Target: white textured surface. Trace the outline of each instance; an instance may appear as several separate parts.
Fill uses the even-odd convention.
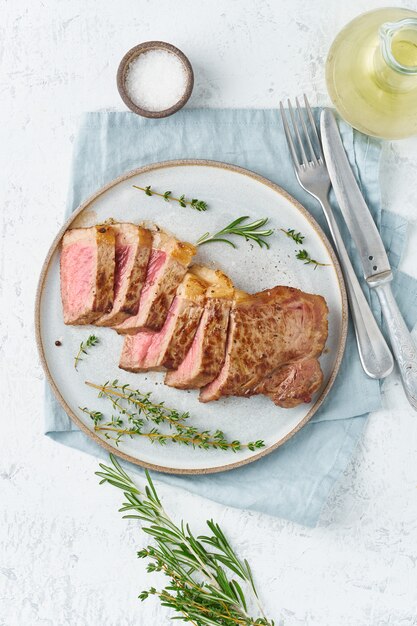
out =
[[[327,103],[323,72],[324,56],[335,33],[351,18],[363,10],[385,5],[385,0],[352,0],[342,6],[331,0],[269,0],[156,1],[104,0],[40,1],[0,0],[0,103],[2,118],[0,133],[0,203],[2,214],[1,271],[2,315],[0,320],[2,423],[0,446],[0,625],[163,626],[169,623],[167,613],[151,600],[141,606],[135,595],[150,582],[134,552],[144,541],[135,524],[122,521],[116,511],[121,499],[116,491],[97,487],[95,459],[55,444],[42,435],[43,378],[33,339],[33,302],[38,272],[49,244],[62,220],[73,138],[81,111],[122,106],[114,84],[118,61],[128,48],[143,40],[160,38],[178,45],[190,57],[197,77],[191,106],[276,106],[278,99],[306,91],[314,105]],[[356,456],[325,509],[318,529],[308,529],[253,513],[240,512],[161,488],[167,506],[177,515],[186,515],[198,532],[206,517],[213,516],[222,524],[239,552],[251,561],[265,605],[272,616],[283,616],[285,626],[410,626],[417,623],[417,420],[404,398],[396,375],[385,384],[385,409],[372,417]],[[417,143],[415,139],[386,146],[382,179],[384,205],[415,221],[417,186]],[[415,273],[417,229],[413,228],[403,268]],[[412,8],[416,3],[404,0],[401,4]]]

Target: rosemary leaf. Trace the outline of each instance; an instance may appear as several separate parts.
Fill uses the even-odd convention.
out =
[[[247,216],[242,216],[233,221],[223,229],[212,235],[207,232],[198,239],[196,243],[197,246],[215,242],[222,242],[227,243],[236,249],[236,245],[231,240],[226,238],[227,235],[235,235],[243,237],[248,241],[253,240],[262,248],[264,246],[269,249],[269,244],[264,238],[273,234],[273,229],[262,229],[268,221],[268,218],[263,218],[250,223],[243,223],[250,218]]]
[[[100,484],[107,483],[122,490],[126,500],[120,510],[126,518],[138,519],[141,523],[143,532],[151,536],[154,543],[138,551],[137,556],[148,560],[147,572],[162,572],[169,581],[160,591],[153,586],[139,594],[138,598],[143,602],[152,596],[157,597],[162,605],[171,608],[175,613],[172,619],[179,620],[201,626],[274,626],[274,621],[266,617],[261,605],[248,562],[238,557],[219,525],[212,520],[207,521],[208,535],[194,536],[188,524],[182,521],[177,525],[165,510],[158,496],[149,472],[145,469],[147,484],[143,493],[138,488],[114,456],[110,455],[110,467],[100,463],[100,470],[95,473],[101,479]]]

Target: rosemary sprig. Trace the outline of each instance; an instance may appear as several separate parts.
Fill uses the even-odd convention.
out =
[[[269,229],[265,230],[261,230],[264,225],[268,222],[268,218],[263,218],[248,224],[243,224],[244,221],[250,218],[247,216],[242,216],[232,222],[223,229],[212,235],[208,232],[204,234],[197,240],[196,245],[201,245],[214,242],[223,242],[228,244],[235,248],[237,247],[234,242],[224,236],[231,235],[235,235],[243,237],[248,241],[251,240],[255,241],[260,247],[264,246],[269,249],[269,244],[263,238],[273,234],[273,230]]]
[[[296,258],[302,261],[304,261],[304,264],[310,264],[314,265],[314,269],[315,269],[319,266],[328,266],[329,264],[319,262],[314,259],[313,260],[307,251],[308,250],[302,249],[304,250],[300,250],[296,255]]]
[[[281,228],[280,230],[288,237],[294,240],[297,244],[301,245],[302,244],[305,237],[304,235],[303,235],[299,232],[295,232],[295,230],[293,229],[289,229],[285,230]]]
[[[211,449],[229,450],[236,452],[245,448],[253,451],[264,447],[264,440],[259,440],[243,444],[237,440],[229,441],[221,430],[212,431],[208,430],[201,431],[187,423],[190,417],[188,412],[179,413],[176,409],[167,408],[164,403],[156,403],[151,400],[151,393],[142,393],[137,389],[132,389],[128,384],[120,385],[118,379],[103,385],[99,385],[86,381],[87,385],[99,391],[98,396],[109,400],[115,413],[108,422],[104,422],[104,414],[99,411],[93,411],[85,407],[79,407],[85,414],[89,415],[93,422],[95,431],[103,433],[105,438],[114,440],[116,447],[125,436],[132,438],[136,436],[147,438],[150,442],[165,445],[170,442],[206,450]],[[158,426],[164,425],[169,428],[168,432],[154,426],[149,429],[145,429],[150,422]]]
[[[82,354],[87,354],[87,348],[91,348],[99,343],[99,341],[98,337],[94,335],[90,335],[85,342],[81,342],[78,353],[77,354],[74,358],[74,368],[77,370],[78,363],[83,360],[81,357]]]
[[[198,211],[206,211],[208,207],[207,206],[206,202],[203,201],[196,198],[187,199],[183,193],[179,198],[172,196],[172,191],[165,191],[164,193],[160,193],[153,190],[151,186],[141,187],[133,184],[133,188],[141,190],[148,196],[156,195],[162,198],[168,202],[172,200],[178,202],[180,206],[185,208],[187,205],[194,209]]]
[[[146,475],[147,483],[144,492],[140,491],[113,455],[109,455],[112,467],[100,463],[100,471],[95,474],[101,478],[100,484],[107,483],[122,490],[126,499],[120,510],[126,518],[136,519],[141,522],[143,532],[152,537],[156,545],[149,545],[137,553],[138,558],[145,558],[149,560],[147,572],[162,572],[170,580],[161,591],[153,587],[140,593],[138,597],[142,602],[151,596],[157,596],[162,605],[173,609],[177,615],[172,618],[199,626],[274,626],[274,621],[267,618],[261,606],[251,570],[248,562],[238,557],[218,524],[212,520],[206,521],[210,534],[195,537],[188,524],[181,521],[178,525],[169,517],[158,496],[148,471]],[[252,616],[255,611],[257,618]]]

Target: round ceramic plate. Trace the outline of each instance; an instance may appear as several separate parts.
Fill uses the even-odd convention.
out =
[[[340,268],[328,241],[318,225],[303,207],[278,186],[251,172],[231,165],[207,161],[176,161],[155,164],[127,173],[107,185],[75,211],[54,240],[44,265],[39,284],[36,309],[37,340],[45,373],[58,401],[79,427],[99,444],[131,462],[160,471],[176,473],[205,473],[226,470],[254,461],[271,452],[287,440],[313,416],[330,390],[338,371],[345,344],[347,325],[347,304]],[[60,297],[59,270],[60,241],[67,228],[92,226],[108,219],[138,223],[144,221],[153,222],[182,240],[194,242],[206,231],[215,232],[243,214],[255,218],[268,217],[270,227],[277,231],[269,239],[271,249],[259,248],[255,243],[236,238],[237,250],[219,242],[199,247],[196,261],[214,268],[218,267],[230,276],[237,288],[252,293],[279,285],[287,285],[324,296],[329,308],[329,334],[326,348],[320,360],[324,376],[323,384],[311,403],[288,409],[278,408],[267,397],[259,396],[248,399],[231,397],[207,404],[198,403],[198,391],[183,391],[165,387],[162,373],[131,374],[118,369],[118,364],[123,338],[111,329],[64,326]],[[117,447],[94,431],[92,420],[79,407],[99,410],[110,417],[108,401],[98,398],[96,392],[85,385],[86,380],[99,384],[116,379],[144,392],[152,392],[153,398],[181,411],[189,411],[193,423],[202,429],[221,429],[230,440],[239,439],[242,443],[262,439],[266,447],[252,452],[245,448],[238,452],[194,449],[176,444],[158,445],[139,437],[122,439]],[[156,196],[150,197],[132,187],[136,184],[142,187],[150,185],[156,191],[171,190],[173,195],[185,193],[206,201],[209,207],[205,213],[181,207],[175,202],[168,203]],[[315,269],[295,258],[296,244],[279,231],[293,227],[305,236],[304,244],[313,258],[330,265]],[[73,361],[80,344],[92,331],[99,336],[100,344],[93,348],[75,370]],[[63,345],[56,347],[56,339]]]

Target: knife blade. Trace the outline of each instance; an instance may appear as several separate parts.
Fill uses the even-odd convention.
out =
[[[378,295],[388,330],[393,351],[398,364],[405,392],[411,405],[417,411],[417,350],[411,335],[399,310],[391,289],[392,271],[382,239],[358,185],[345,151],[335,116],[330,109],[325,108],[322,112],[320,122],[322,146],[327,167],[333,188],[344,219],[360,256],[366,281],[369,287],[373,288]]]
[[[345,221],[361,258],[364,272],[364,276],[367,281],[375,275],[390,273],[391,267],[381,237],[364,199],[352,170],[345,151],[335,117],[332,110],[325,108],[322,112],[320,121],[322,142],[326,163],[332,183],[335,195],[342,212]]]

